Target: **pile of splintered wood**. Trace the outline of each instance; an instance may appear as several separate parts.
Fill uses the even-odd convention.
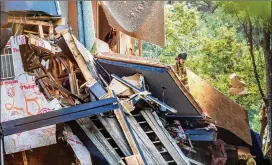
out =
[[[182,144],[179,146],[174,138],[178,137],[176,133],[172,134],[170,129],[165,129],[157,113],[161,106],[175,113],[175,110],[157,99],[153,98],[145,88],[144,78],[141,74],[137,74],[122,78],[114,76],[110,84],[107,84],[100,75],[96,71],[94,58],[86,48],[80,44],[72,34],[71,30],[66,28],[60,27],[58,32],[55,31],[55,27],[63,24],[63,20],[59,18],[45,17],[36,17],[28,18],[22,21],[22,18],[14,17],[9,17],[9,23],[15,23],[16,34],[25,35],[27,39],[27,45],[20,45],[20,48],[24,70],[30,74],[34,75],[42,93],[50,101],[56,98],[63,107],[70,107],[79,104],[102,99],[109,97],[118,97],[119,105],[120,109],[115,110],[109,114],[99,114],[88,119],[76,121],[105,158],[111,164],[190,164],[191,161],[197,164],[202,164],[186,157],[182,152],[180,147],[191,152],[195,152],[192,148]],[[110,136],[109,138],[100,130],[104,129]],[[93,122],[93,120],[99,120],[100,124]],[[155,61],[154,65],[162,65]],[[177,126],[181,132],[182,129]],[[122,59],[125,61],[130,59]],[[143,127],[141,125],[146,123]]]

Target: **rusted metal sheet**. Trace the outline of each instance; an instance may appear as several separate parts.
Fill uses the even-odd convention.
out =
[[[250,130],[248,122],[248,114],[246,110],[241,106],[217,90],[205,81],[191,71],[187,70],[188,81],[190,92],[202,108],[203,112],[215,122],[217,126],[221,127],[230,131],[237,136],[247,143],[251,145],[252,143],[250,134]]]

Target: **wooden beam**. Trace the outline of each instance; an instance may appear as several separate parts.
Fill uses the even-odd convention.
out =
[[[14,18],[17,19],[22,19],[24,22],[25,18],[27,20],[39,20],[50,21],[48,20],[55,21],[61,19],[61,17],[57,17],[47,16],[39,16],[35,15],[37,16],[22,17],[21,18],[16,16],[15,17],[11,16],[8,17],[14,19]]]
[[[158,150],[152,142],[139,124],[133,116],[128,116],[127,118],[136,136],[136,138],[140,146],[143,151],[143,153],[147,162],[147,164],[155,164],[153,165],[167,164],[165,160]]]
[[[40,38],[44,38],[43,28],[42,25],[38,25],[39,33]]]
[[[139,56],[142,56],[142,40],[138,40],[138,46],[139,52]]]
[[[28,165],[26,154],[26,152],[24,151],[20,152],[22,153],[22,156],[24,165]]]
[[[90,147],[90,145],[85,145],[89,151],[90,153],[98,156],[99,155],[95,152],[93,151],[96,149],[99,151],[109,164],[113,165],[117,165],[124,164],[123,160],[121,158],[111,145],[103,135],[98,129],[94,123],[88,118],[83,119],[79,120],[76,121],[80,128],[76,130],[79,131],[81,128],[93,144],[96,147]],[[85,144],[86,144],[86,136],[84,139],[79,139]],[[72,126],[69,124],[69,125],[74,131],[73,126]]]
[[[66,32],[62,33],[62,35],[72,54],[72,55],[76,61],[80,69],[81,70],[84,77],[87,82],[93,80],[94,80],[94,79],[90,71],[89,70],[85,60],[84,59],[82,55],[78,49],[78,48],[72,36],[69,32]]]
[[[12,30],[14,35],[17,31],[17,34],[15,35],[22,35],[23,33],[23,31],[24,25],[20,24],[15,24]]]
[[[25,30],[22,32],[30,34],[39,35],[39,32],[27,30]],[[50,34],[45,34],[44,32],[44,36],[48,36]]]
[[[132,36],[131,39],[131,44],[132,52],[136,51],[135,50],[134,43],[135,45],[135,40]]]
[[[49,29],[49,38],[50,40],[54,40],[54,30],[53,26],[50,26]]]
[[[69,95],[78,100],[82,103],[86,103],[85,102],[82,98],[75,94],[70,92],[70,91],[63,87],[57,83],[51,80],[46,77],[42,79],[44,80],[44,81],[49,84],[53,86],[63,92],[67,94],[68,95]]]
[[[53,23],[54,26],[65,25],[65,18],[61,17],[63,18],[61,18],[57,20]]]
[[[121,128],[116,118],[106,117],[102,117],[100,116],[98,117],[100,121],[104,127],[107,131],[108,132],[110,132],[110,135],[113,140],[114,140],[117,145],[121,150],[126,157],[132,155],[131,149],[130,148],[125,137]]]
[[[30,35],[28,38],[28,44],[29,44],[38,48],[42,50],[48,52],[46,53],[53,54],[54,56],[55,52],[55,46],[53,45],[47,41],[43,39],[33,35]]]
[[[15,18],[9,17],[8,19],[8,23],[12,23],[10,24],[14,23],[19,24],[19,23],[23,24],[34,25],[40,26],[38,25],[47,26],[52,26],[52,24],[44,21],[30,20],[25,20],[24,18],[20,19],[21,18]]]
[[[133,132],[129,131],[132,129],[130,128],[129,128],[128,124],[125,119],[125,117],[123,113],[120,109],[116,109],[115,111],[114,109],[114,112],[119,123],[123,131],[126,138],[131,149],[133,154],[135,155],[139,155],[141,154],[139,150],[140,149],[138,144],[136,144],[136,140],[133,136],[132,134]],[[138,160],[140,165],[144,165],[145,164],[143,158],[141,157],[140,156],[139,160]]]
[[[139,155],[130,155],[132,156],[125,157],[125,158],[127,165],[140,165],[140,163],[138,161],[137,156]]]

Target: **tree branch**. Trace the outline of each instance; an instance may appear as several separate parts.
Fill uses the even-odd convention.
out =
[[[253,70],[254,74],[257,84],[260,94],[266,106],[267,107],[268,107],[267,102],[266,96],[265,96],[262,88],[261,85],[259,78],[258,71],[257,73],[257,68],[254,55],[253,46],[253,40],[252,27],[252,23],[249,15],[247,11],[246,10],[246,15],[248,23],[249,28],[248,30],[247,37],[249,45],[249,49],[252,61]]]

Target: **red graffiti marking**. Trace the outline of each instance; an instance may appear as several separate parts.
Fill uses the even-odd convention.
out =
[[[31,89],[35,88],[36,85],[34,84],[28,85],[30,84],[26,85],[22,85],[20,86],[21,90],[24,90]]]
[[[13,85],[12,87],[8,88],[7,89],[7,95],[12,98],[12,104],[10,103],[6,103],[5,106],[6,109],[9,110],[15,109],[16,110],[23,111],[24,109],[23,108],[15,107],[14,104],[15,88]]]
[[[38,46],[45,48],[45,44],[43,40],[39,40],[38,42]]]
[[[26,43],[25,36],[20,36],[21,44],[25,44]]]
[[[19,136],[23,133],[21,131],[20,133],[16,133],[17,136]]]
[[[66,139],[70,141],[71,141],[77,144],[84,146],[82,142],[69,138]]]
[[[18,83],[18,80],[12,80],[8,81],[0,81],[0,85],[12,85]]]
[[[12,111],[11,116],[16,116],[21,114],[17,111]]]
[[[15,94],[15,87],[14,86],[10,88],[7,88],[7,93],[9,97],[13,98]]]
[[[33,94],[35,94],[35,97],[33,98],[27,98],[24,92],[24,90],[22,90],[22,94],[23,93],[26,105],[26,110],[27,114],[31,116],[34,115],[36,115],[39,111],[40,113],[40,105],[38,101],[37,102],[38,98],[38,95],[35,93],[37,93],[35,89],[36,88],[30,88],[33,90]],[[38,109],[37,113],[34,114],[29,111],[29,105],[28,107],[29,102],[36,103],[36,104],[38,108]],[[32,86],[34,84],[20,83],[20,86],[30,86],[28,85]]]
[[[52,110],[48,108],[43,108],[42,110],[37,113],[40,114],[46,113]]]
[[[14,53],[20,52],[19,51],[19,49],[15,48],[12,49]]]
[[[10,47],[11,45],[11,44],[10,40],[9,40],[6,45],[6,47]]]

